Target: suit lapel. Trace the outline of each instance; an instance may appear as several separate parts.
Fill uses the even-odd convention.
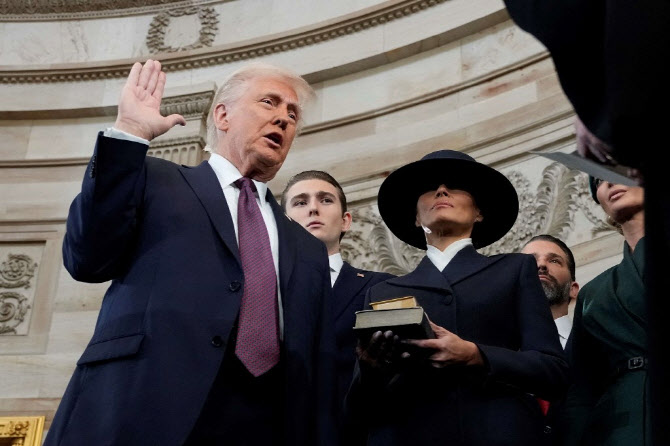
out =
[[[290,235],[291,230],[290,225],[292,224],[268,188],[266,195],[266,199],[271,206],[275,219],[278,231],[279,253],[279,272],[282,301],[285,302],[289,298],[287,290],[295,264],[297,252],[297,245],[291,241],[294,239]]]
[[[208,162],[203,162],[193,169],[182,165],[180,171],[204,207],[214,227],[224,243],[241,267],[241,263],[239,255],[239,251],[232,219],[226,200],[216,175]]]
[[[343,313],[365,285],[371,280],[372,274],[364,274],[359,270],[344,262],[339,275],[333,287],[334,305],[334,312],[336,319]]]

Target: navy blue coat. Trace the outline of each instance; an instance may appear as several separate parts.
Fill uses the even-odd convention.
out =
[[[554,322],[537,274],[536,262],[532,256],[524,254],[507,254],[488,257],[480,254],[471,246],[460,251],[441,273],[426,256],[413,272],[370,288],[365,303],[409,295],[415,296],[432,321],[466,340],[477,343],[485,362],[485,367],[449,366],[441,369],[433,368],[425,361],[410,364],[393,376],[385,376],[362,365],[357,368],[346,403],[351,415],[368,420],[370,435],[368,444],[383,446],[410,445],[436,445],[491,446],[495,445],[536,446],[543,443],[544,419],[536,397],[552,400],[563,395],[567,387],[567,367]]]
[[[357,357],[355,352],[357,338],[353,330],[355,322],[355,312],[363,309],[367,290],[374,285],[388,279],[395,277],[394,275],[387,273],[368,271],[355,268],[345,261],[333,288],[333,313],[335,317],[335,327],[337,350],[336,362],[338,382],[338,401],[341,405],[351,383],[355,363]]]
[[[45,445],[181,445],[195,424],[222,362],[226,345],[238,314],[244,281],[232,219],[217,177],[207,161],[193,168],[146,156],[146,145],[99,136],[81,191],[71,205],[63,248],[64,264],[74,279],[86,282],[113,281],[105,294],[92,339],[79,361],[52,424]],[[279,233],[279,271],[284,324],[282,354],[285,371],[284,387],[286,444],[334,444],[334,333],[330,313],[331,283],[325,246],[285,216],[268,190],[267,199],[273,209]]]
[[[357,338],[353,330],[355,322],[355,312],[363,309],[367,290],[374,285],[395,276],[387,273],[368,271],[355,268],[345,261],[333,287],[333,312],[335,319],[335,329],[337,349],[336,356],[337,394],[337,402],[342,408],[340,412],[343,416],[344,398],[350,387],[357,356],[355,351],[357,342]],[[360,425],[352,420],[340,419],[341,444],[348,446],[354,446],[358,444],[365,444],[365,434]]]

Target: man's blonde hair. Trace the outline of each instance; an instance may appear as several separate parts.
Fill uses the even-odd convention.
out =
[[[218,89],[213,100],[207,119],[207,146],[210,151],[215,151],[218,143],[217,129],[214,122],[214,111],[217,105],[222,103],[231,108],[244,92],[244,87],[247,82],[256,78],[267,78],[278,79],[288,83],[294,90],[298,98],[298,104],[303,112],[308,105],[313,101],[316,95],[312,87],[298,74],[286,68],[262,62],[253,62],[242,67],[233,72],[226,78]],[[301,113],[297,126],[298,135],[304,123],[304,117]]]

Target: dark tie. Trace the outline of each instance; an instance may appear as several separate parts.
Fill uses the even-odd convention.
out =
[[[243,177],[234,183],[240,190],[238,205],[238,223],[239,249],[245,280],[240,310],[237,340],[235,352],[237,356],[251,374],[259,376],[266,372],[279,362],[278,310],[277,295],[277,278],[267,229],[254,194],[256,187],[251,179]]]

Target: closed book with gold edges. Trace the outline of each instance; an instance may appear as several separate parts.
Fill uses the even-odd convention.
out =
[[[382,309],[364,310],[356,312],[356,319],[354,330],[363,343],[368,341],[374,332],[390,330],[402,339],[426,339],[435,338],[435,335],[430,325],[426,314],[422,307],[418,306],[412,307],[390,308]]]

